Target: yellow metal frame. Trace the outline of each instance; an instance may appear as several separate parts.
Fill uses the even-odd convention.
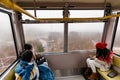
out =
[[[87,20],[103,20],[115,17],[119,17],[120,15],[120,14],[115,14],[107,16],[102,17],[90,18],[67,18],[69,17],[61,18],[38,18],[33,16],[28,12],[23,9],[11,1],[9,0],[0,0],[0,4],[1,4],[13,10],[17,11],[26,15],[34,19],[39,21],[42,20],[55,20],[62,21],[60,20],[66,21],[73,20],[71,21],[78,20],[82,20],[80,21]]]
[[[17,11],[21,13],[23,13],[28,16],[34,19],[38,19],[37,18],[33,16],[29,13],[14,3],[9,0],[0,0],[0,3],[5,6],[13,10]]]

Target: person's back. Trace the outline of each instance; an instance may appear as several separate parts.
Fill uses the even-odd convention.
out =
[[[21,60],[20,61],[17,65],[15,69],[15,75],[16,79],[14,80],[38,80],[39,75],[37,70],[37,66],[34,65],[32,61],[33,57],[33,55],[32,51],[27,50],[25,51],[24,52],[21,56]]]
[[[38,56],[37,57],[36,62],[38,66],[39,72],[40,73],[39,78],[41,80],[54,80],[54,75],[51,69],[48,65],[47,61],[45,57],[41,55],[40,55]]]
[[[52,71],[48,65],[47,62],[43,62],[43,63],[38,65],[39,73],[40,71],[40,77],[39,75],[40,80],[54,80],[54,75]]]

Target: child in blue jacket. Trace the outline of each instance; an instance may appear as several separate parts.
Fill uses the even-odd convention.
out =
[[[36,65],[34,64],[32,60],[33,60],[33,52],[29,50],[28,50],[24,51],[24,52],[21,56],[20,62],[18,63],[15,69],[15,75],[16,79],[14,80],[39,80],[39,72]]]

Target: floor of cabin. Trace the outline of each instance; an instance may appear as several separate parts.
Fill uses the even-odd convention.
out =
[[[55,80],[85,80],[83,76],[81,75],[77,75],[73,76],[68,76],[60,77],[56,77]]]

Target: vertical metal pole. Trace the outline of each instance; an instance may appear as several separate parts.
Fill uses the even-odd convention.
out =
[[[117,29],[119,18],[120,17],[116,17],[115,24],[113,31],[113,34],[111,44],[111,48],[110,49],[112,50],[114,42]],[[118,13],[117,12],[117,14],[118,14]]]
[[[18,34],[19,32],[20,43],[22,47],[22,51],[24,49],[23,46],[24,48],[25,40],[24,35],[23,26],[21,22],[22,18],[22,14],[18,12],[16,12],[16,22],[18,27],[17,28]]]
[[[68,52],[68,22],[66,20],[64,23],[64,52]],[[65,3],[65,6],[63,12],[63,18],[68,17],[69,17],[69,16],[68,3]]]
[[[104,29],[102,37],[102,42],[105,42],[106,40],[108,27],[110,26],[108,26],[110,23],[110,19],[107,19],[106,23],[105,21]],[[111,4],[108,3],[107,2],[106,7],[104,11],[104,16],[107,16],[111,14]]]
[[[34,16],[37,17],[36,12],[36,0],[34,0]]]
[[[66,21],[64,24],[64,52],[68,52],[68,23]]]

